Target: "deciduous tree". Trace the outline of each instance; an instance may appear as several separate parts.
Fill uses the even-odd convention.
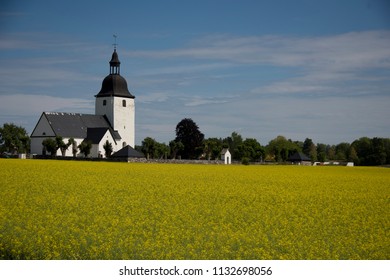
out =
[[[205,140],[204,141],[204,153],[206,156],[206,157],[208,160],[213,159],[218,159],[223,148],[222,140],[217,138],[209,138]]]
[[[242,136],[238,133],[236,132],[232,132],[231,136],[224,139],[223,142],[225,145],[226,143],[229,148],[230,153],[231,152],[233,161],[234,160],[241,160],[242,156],[239,151],[238,147],[242,144],[243,140]]]
[[[265,152],[263,148],[257,140],[253,138],[246,138],[238,148],[239,151],[242,156],[242,158],[247,158],[251,161],[259,161],[265,156]]]
[[[176,136],[175,141],[180,142],[184,145],[184,149],[181,153],[183,158],[188,159],[195,159],[199,157],[202,152],[202,146],[204,138],[204,134],[200,131],[198,126],[193,120],[189,118],[185,118],[178,123],[176,127]]]
[[[65,157],[66,151],[70,145],[70,142],[66,143],[64,142],[62,136],[56,136],[55,140],[56,142],[56,152],[59,148],[63,157],[64,155]]]
[[[72,151],[73,157],[76,157],[78,149],[76,141],[75,142],[74,138],[69,138],[68,143],[69,146],[72,146]]]
[[[142,142],[142,147],[141,149],[143,153],[144,153],[147,158],[147,159],[154,158],[155,151],[157,147],[157,143],[154,139],[150,137],[146,137]]]
[[[173,140],[169,142],[169,145],[171,153],[171,157],[172,159],[176,159],[177,155],[184,149],[184,146],[182,142]]]
[[[270,141],[266,148],[268,153],[268,154],[273,155],[274,160],[278,162],[286,161],[290,155],[300,150],[299,146],[291,141],[287,140],[284,136],[277,136],[276,138]]]
[[[308,156],[309,156],[312,162],[317,161],[317,151],[316,146],[313,142],[312,139],[306,138],[303,144],[303,147],[302,152]]]
[[[83,153],[86,158],[90,153],[92,146],[92,142],[90,141],[85,140],[83,141],[82,141],[78,147],[81,153]]]
[[[57,143],[55,139],[51,138],[47,138],[42,141],[43,151],[44,156],[46,153],[46,151],[50,153],[50,155],[55,156],[58,148],[57,147]]]
[[[0,148],[1,152],[7,152],[15,154],[18,153],[25,153],[29,152],[30,146],[30,139],[25,129],[12,123],[5,123],[0,129]]]

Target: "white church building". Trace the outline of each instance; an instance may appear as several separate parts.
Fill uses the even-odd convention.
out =
[[[43,112],[31,135],[31,154],[42,155],[46,153],[42,143],[47,138],[55,138],[60,135],[66,144],[71,137],[76,141],[77,146],[84,140],[92,142],[91,157],[104,157],[105,152],[103,146],[108,141],[112,145],[114,153],[123,149],[130,149],[134,148],[135,142],[135,96],[129,92],[126,80],[120,74],[120,62],[115,47],[110,63],[110,74],[104,78],[100,92],[95,97],[95,114],[64,113],[60,112]],[[72,145],[65,151],[65,156],[73,156]],[[59,148],[56,155],[62,155]],[[78,149],[77,156],[83,156]]]

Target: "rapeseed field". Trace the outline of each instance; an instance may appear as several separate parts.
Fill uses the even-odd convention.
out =
[[[390,259],[390,240],[389,235],[390,169],[361,167],[250,166],[149,164],[36,160],[22,160],[0,159],[0,259],[158,259]]]

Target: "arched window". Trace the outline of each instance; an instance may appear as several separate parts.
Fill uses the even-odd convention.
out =
[[[103,106],[106,106],[106,100],[103,100]]]
[[[126,100],[122,100],[122,106],[125,107],[126,107]]]

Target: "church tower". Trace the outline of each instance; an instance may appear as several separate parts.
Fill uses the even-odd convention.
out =
[[[129,92],[126,80],[120,75],[120,62],[115,46],[110,63],[110,74],[104,78],[100,92],[96,95],[95,108],[95,115],[105,115],[109,121],[114,130],[119,132],[121,139],[119,148],[129,145],[134,148],[135,142],[135,103],[134,101],[135,97]]]

